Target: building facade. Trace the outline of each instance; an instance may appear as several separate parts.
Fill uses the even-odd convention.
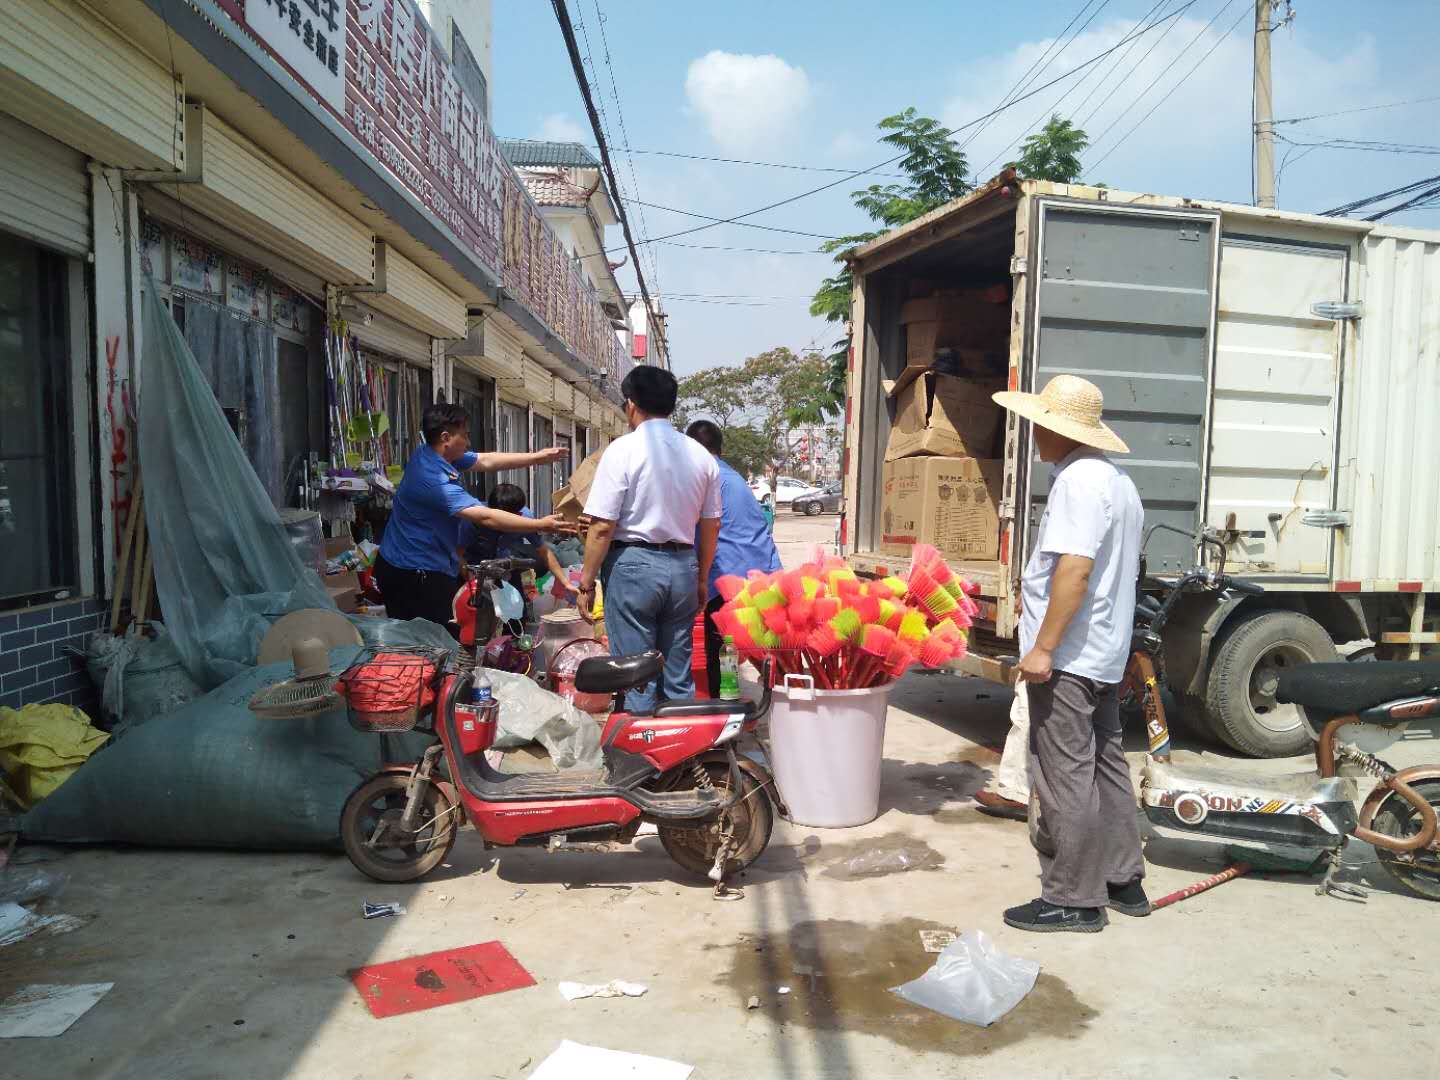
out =
[[[175,317],[276,507],[295,506],[308,469],[350,458],[326,375],[338,347],[388,419],[389,431],[365,449],[378,465],[399,466],[418,440],[419,409],[442,396],[467,404],[478,446],[511,450],[568,442],[573,458],[547,475],[525,475],[537,513],[574,463],[625,430],[617,385],[634,360],[616,331],[615,301],[557,232],[499,148],[490,126],[490,4],[478,0],[8,0],[0,8],[0,335],[0,544],[0,704],[88,700],[89,686],[76,655],[87,634],[105,624],[142,463],[136,461],[135,404],[144,387],[141,299],[150,288]]]

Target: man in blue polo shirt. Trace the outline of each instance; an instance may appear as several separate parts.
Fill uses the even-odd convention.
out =
[[[781,563],[765,512],[742,476],[720,457],[724,440],[720,428],[708,420],[697,420],[689,425],[685,433],[713,455],[719,470],[722,506],[721,522],[714,557],[706,586],[705,623],[705,644],[709,697],[718,698],[720,680],[719,655],[723,640],[713,621],[713,616],[723,602],[715,586],[716,579],[724,575],[745,576],[751,569],[769,573],[781,569]]]
[[[566,524],[554,515],[537,520],[487,507],[465,490],[460,481],[461,472],[526,468],[560,460],[568,452],[561,446],[528,453],[476,453],[469,449],[468,413],[461,406],[442,402],[427,406],[421,415],[424,443],[413,452],[394,497],[390,519],[384,530],[375,571],[389,617],[397,619],[423,618],[448,627],[459,582],[458,552],[461,520],[474,526],[512,533],[561,530]]]

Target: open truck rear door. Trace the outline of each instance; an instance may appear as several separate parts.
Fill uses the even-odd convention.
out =
[[[1074,374],[1094,382],[1104,394],[1106,420],[1132,450],[1116,460],[1135,481],[1144,505],[1146,528],[1165,522],[1193,535],[1199,526],[1205,494],[1219,227],[1219,213],[1111,206],[1041,198],[1033,264],[1036,268],[1028,375],[1021,388],[1036,391],[1057,374]],[[1195,564],[1195,544],[1173,532],[1156,532],[1146,549],[1151,573],[1178,573]],[[1028,557],[1054,470],[1029,456],[1023,529]]]

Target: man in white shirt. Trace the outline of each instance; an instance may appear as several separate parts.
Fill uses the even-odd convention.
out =
[[[580,583],[581,613],[592,610],[597,577],[604,588],[605,625],[613,655],[627,655],[658,648],[666,660],[659,681],[626,693],[626,709],[633,713],[651,713],[658,701],[694,698],[692,664],[693,624],[705,599],[706,585],[716,546],[722,510],[720,475],[714,458],[698,443],[679,432],[669,420],[677,401],[678,385],[672,373],[653,366],[636,366],[621,385],[630,433],[614,441],[601,457],[583,512],[596,522],[589,532]]]
[[[1031,422],[1038,457],[1056,466],[1035,545],[1023,575],[1018,692],[1029,693],[1031,780],[1048,844],[1038,845],[1042,885],[1041,897],[1003,913],[1006,924],[1032,931],[1100,932],[1107,923],[1106,908],[1141,917],[1151,910],[1140,881],[1144,875],[1135,796],[1122,746],[1117,689],[1129,658],[1144,514],[1136,486],[1101,451],[1129,452],[1125,443],[1102,421],[1103,395],[1092,383],[1072,375],[1052,378],[1040,394],[1005,392],[994,394],[995,401]]]

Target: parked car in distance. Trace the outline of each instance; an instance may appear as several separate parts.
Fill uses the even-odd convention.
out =
[[[810,483],[794,478],[781,476],[775,479],[775,501],[778,506],[789,506],[797,498],[817,493],[818,489]],[[770,481],[763,477],[752,483],[751,488],[757,499],[762,499],[770,490]]]
[[[814,516],[824,513],[838,513],[842,494],[842,485],[838,482],[831,482],[815,492],[795,498],[791,503],[794,513]]]

